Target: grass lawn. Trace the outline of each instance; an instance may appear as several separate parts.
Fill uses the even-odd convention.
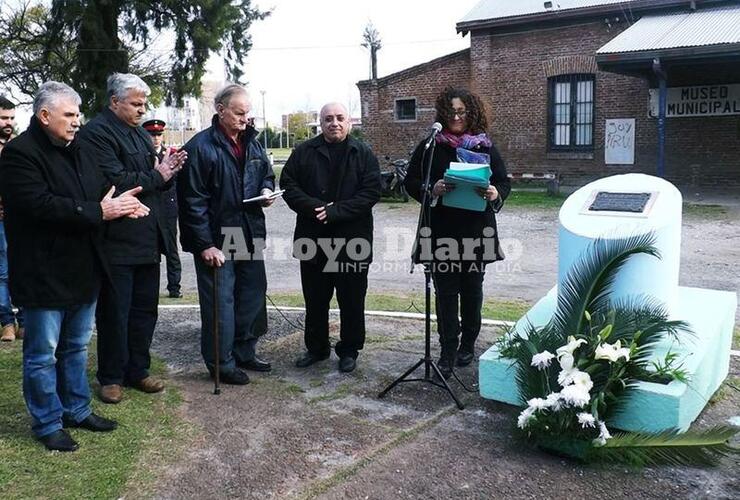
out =
[[[105,405],[93,399],[93,410],[118,421],[120,427],[111,433],[94,433],[77,429],[69,431],[80,445],[80,449],[71,453],[49,452],[32,437],[29,417],[22,397],[21,354],[22,341],[0,345],[0,458],[0,497],[5,498],[119,498],[127,484],[143,489],[152,480],[151,465],[173,460],[180,446],[179,434],[185,431],[185,425],[178,417],[176,411],[181,401],[179,393],[170,386],[162,394],[146,395],[134,390],[127,390],[123,401],[117,405]],[[95,347],[93,342],[90,347],[89,379],[93,381],[95,362],[94,357]],[[160,376],[165,373],[162,362],[154,362],[153,373]]]
[[[423,293],[411,294],[373,293],[371,292],[367,294],[365,306],[366,310],[376,310],[396,312],[424,312],[424,297]],[[527,301],[494,299],[485,299],[482,310],[483,318],[508,321],[518,320],[531,306]],[[268,305],[296,307],[305,307],[303,296],[301,292],[273,292],[268,294],[273,303],[268,300]],[[198,304],[197,294],[185,294],[183,298],[177,299],[171,299],[165,296],[160,296],[160,304],[164,305],[189,304]],[[339,308],[334,298],[331,304],[331,308]]]
[[[287,160],[291,153],[293,149],[291,148],[268,148],[268,153],[272,153],[275,160]]]
[[[559,209],[567,197],[564,193],[553,196],[549,196],[544,190],[527,190],[513,189],[505,202],[505,209],[514,208],[546,208]]]
[[[425,299],[423,294],[411,294],[367,293],[365,306],[366,310],[377,310],[399,312],[424,312]],[[510,321],[518,320],[531,306],[524,301],[493,299],[485,299],[482,310],[483,318]],[[302,294],[297,292],[293,293],[287,292],[276,292],[268,295],[277,306],[305,307]],[[338,308],[335,298],[331,304],[331,308]]]
[[[683,214],[688,216],[711,219],[722,218],[728,214],[726,207],[719,205],[709,204],[683,203]]]

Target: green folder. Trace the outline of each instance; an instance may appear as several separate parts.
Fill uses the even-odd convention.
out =
[[[490,165],[460,163],[452,162],[448,170],[444,173],[444,181],[455,184],[456,188],[452,191],[442,196],[442,203],[446,206],[481,212],[485,210],[487,202],[474,188],[479,187],[486,188],[489,184],[491,173]]]

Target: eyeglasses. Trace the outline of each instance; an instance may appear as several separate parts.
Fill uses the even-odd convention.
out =
[[[460,110],[450,109],[451,117],[455,117],[456,116],[462,119],[464,119],[467,115],[468,114],[466,110]]]

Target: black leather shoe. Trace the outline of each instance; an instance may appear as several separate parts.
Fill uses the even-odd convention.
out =
[[[228,372],[224,372],[220,373],[219,380],[222,383],[232,385],[245,385],[249,383],[249,378],[247,374],[243,371],[237,368],[233,370]]]
[[[171,298],[182,298],[183,296],[182,292],[180,291],[171,291],[168,293],[168,297]]]
[[[352,372],[356,367],[356,360],[353,358],[348,356],[340,358],[338,365],[339,371],[347,373]]]
[[[442,356],[438,361],[437,365],[444,379],[447,380],[452,376],[452,364],[447,356]]]
[[[457,353],[456,365],[460,367],[464,367],[470,365],[474,358],[475,357],[473,352],[463,351],[465,350],[459,350]]]
[[[242,362],[237,361],[236,364],[238,367],[243,369],[248,370],[260,372],[267,372],[271,371],[271,364],[268,362],[255,357],[255,358]]]
[[[47,449],[52,451],[69,452],[77,450],[79,447],[78,443],[64,430],[60,429],[50,434],[37,438]]]
[[[297,359],[295,365],[299,368],[303,368],[308,367],[318,362],[325,360],[329,358],[330,354],[328,353],[321,355],[314,354],[310,352],[306,352],[303,356]]]
[[[94,432],[109,432],[117,428],[117,422],[91,413],[88,417],[79,422],[74,422],[68,419],[63,419],[63,426],[66,428],[80,428]]]

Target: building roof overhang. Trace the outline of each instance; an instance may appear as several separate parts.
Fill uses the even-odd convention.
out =
[[[554,9],[531,13],[501,17],[493,17],[459,21],[456,25],[457,32],[464,35],[471,31],[506,29],[518,26],[535,25],[574,22],[587,18],[615,15],[625,15],[625,9],[628,8],[630,15],[640,14],[652,11],[657,11],[668,8],[685,7],[693,3],[688,0],[633,0],[625,2],[609,3],[599,3],[582,7],[565,9]],[[694,4],[714,3],[722,0],[694,0]]]
[[[644,17],[605,45],[596,52],[596,60],[600,70],[633,75],[642,75],[652,72],[654,62],[659,60],[661,65],[691,65],[713,63],[736,62],[740,61],[740,2],[733,2],[734,5],[718,6],[699,10],[677,11]]]

